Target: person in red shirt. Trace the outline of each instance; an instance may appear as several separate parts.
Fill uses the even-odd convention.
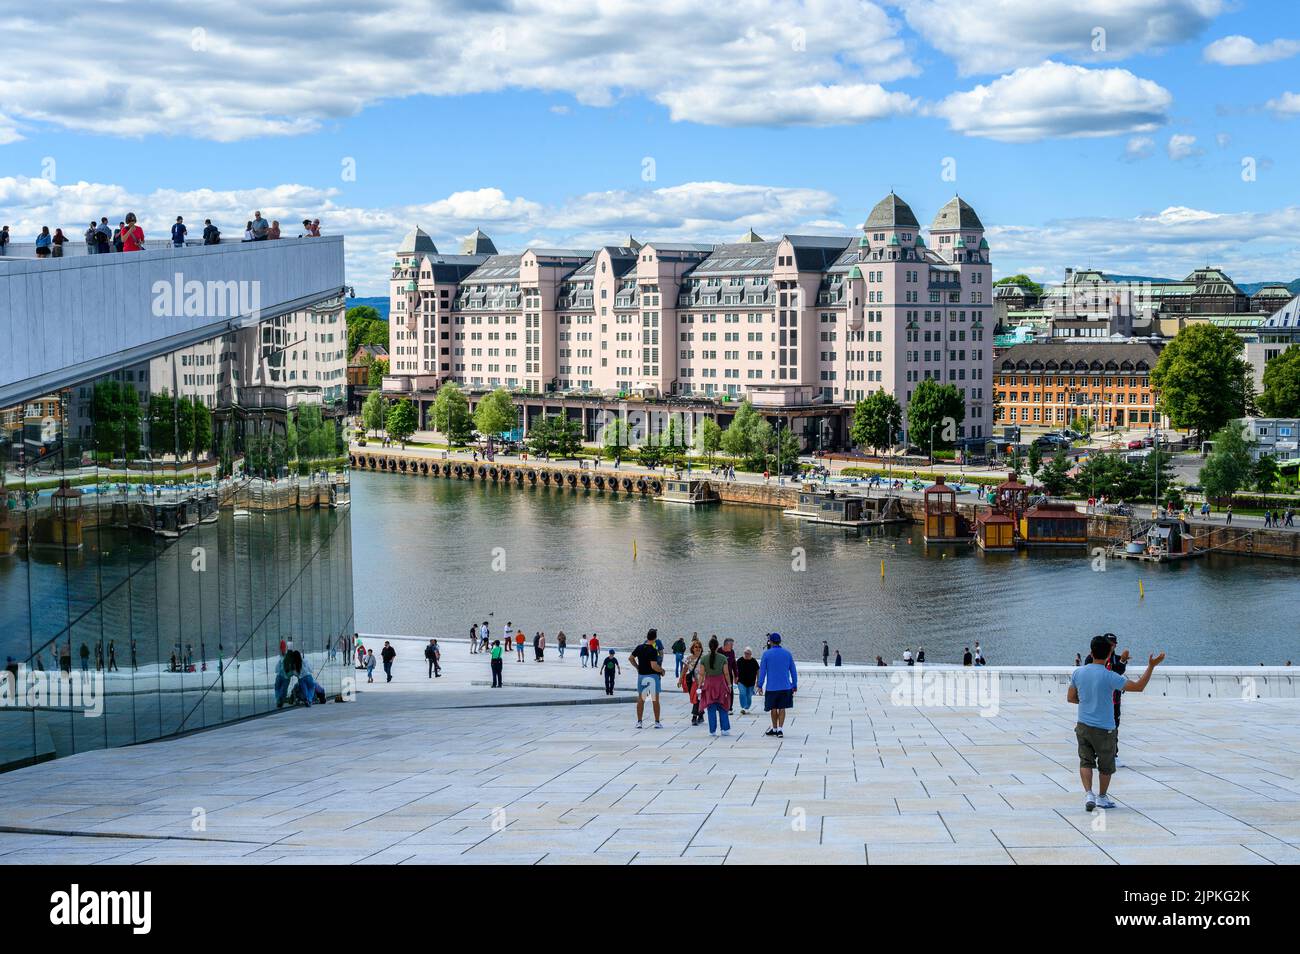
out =
[[[526,638],[521,628],[516,632],[515,639],[517,654],[517,661],[524,662],[524,650]]]
[[[143,230],[138,224],[134,213],[128,213],[125,220],[125,227],[122,232],[123,252],[143,251],[145,238]]]
[[[598,654],[601,643],[594,632],[590,640],[589,639],[588,647],[591,659],[594,660],[598,659]]]

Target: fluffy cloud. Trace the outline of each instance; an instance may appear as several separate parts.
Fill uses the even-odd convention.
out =
[[[953,131],[1009,142],[1025,142],[1051,137],[1092,137],[1149,132],[1165,122],[1172,95],[1156,83],[1119,68],[1094,69],[1048,61],[1037,66],[1021,68],[990,83],[965,92],[953,93],[930,110],[948,121]]]
[[[1225,8],[1224,0],[1094,0],[1088,3],[1066,0],[897,0],[910,26],[933,46],[953,59],[963,74],[994,73],[1034,64],[1052,56],[1094,62],[1120,59],[1194,38]]]
[[[1196,148],[1197,137],[1189,134],[1173,134],[1167,142],[1167,154],[1171,160],[1177,161],[1201,154],[1202,150]]]
[[[1292,92],[1284,92],[1278,97],[1267,102],[1266,107],[1280,116],[1287,117],[1300,115],[1300,94]]]
[[[90,220],[107,214],[114,223],[135,210],[149,237],[162,237],[178,213],[194,226],[211,217],[228,240],[237,240],[254,209],[281,223],[286,235],[297,235],[296,226],[305,216],[320,217],[326,234],[345,234],[348,281],[363,294],[381,293],[387,289],[388,268],[401,237],[416,223],[429,233],[443,251],[456,252],[459,239],[481,226],[503,251],[533,244],[586,248],[620,242],[630,231],[643,241],[733,241],[751,226],[762,234],[792,232],[850,234],[854,229],[840,222],[837,198],[823,190],[715,182],[694,182],[657,188],[592,192],[549,205],[489,188],[454,193],[427,203],[376,208],[346,205],[337,190],[286,184],[263,189],[132,192],[114,184],[81,182],[60,185],[42,178],[0,177],[0,201],[15,242],[31,242],[42,226],[61,227],[76,240]]]
[[[1291,280],[1300,274],[1300,251],[1295,248],[1294,236],[1300,227],[1300,205],[1267,211],[1222,213],[1174,205],[1161,211],[1129,217],[1085,217],[1053,221],[1041,226],[991,226],[987,233],[998,275],[1025,271],[1040,279],[1060,281],[1065,267],[1089,264],[1112,273],[1180,278],[1208,262],[1222,266],[1236,281]]]
[[[1215,40],[1203,50],[1204,60],[1224,66],[1241,66],[1262,64],[1289,58],[1300,52],[1300,41],[1284,39],[1278,39],[1261,44],[1246,36],[1234,35]]]
[[[460,0],[375,0],[360,7],[340,1],[264,0],[256,5],[195,5],[172,0],[145,5],[93,4],[68,7],[61,18],[15,13],[6,17],[6,81],[0,87],[0,139],[17,134],[3,118],[113,135],[175,134],[222,141],[301,133],[356,113],[377,101],[414,95],[450,96],[520,88],[571,95],[585,105],[606,106],[626,95],[642,95],[669,108],[676,119],[707,123],[851,123],[890,114],[910,104],[877,85],[916,73],[894,21],[872,0],[740,0],[704,5],[688,0],[607,0],[595,5],[572,0],[505,0],[483,5]],[[99,69],[106,51],[139,50],[128,68]]]
[[[1127,141],[1123,156],[1126,161],[1132,162],[1147,158],[1153,154],[1155,149],[1155,140],[1147,136],[1134,136]]]

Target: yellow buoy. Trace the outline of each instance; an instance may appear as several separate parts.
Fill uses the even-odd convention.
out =
[[[1144,588],[1143,583],[1141,579],[1139,579],[1138,582],[1140,599],[1144,599]]]
[[[885,562],[882,558],[880,566],[880,573],[882,581],[885,577]]]
[[[637,555],[637,545],[635,539],[633,541],[633,558],[635,562]]]

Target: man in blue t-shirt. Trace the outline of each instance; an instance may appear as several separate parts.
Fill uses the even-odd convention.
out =
[[[770,714],[771,728],[764,733],[782,739],[786,710],[794,706],[794,696],[797,691],[797,671],[793,657],[781,644],[781,634],[773,633],[768,636],[768,646],[760,660],[759,674],[756,685],[758,692],[764,696],[764,708]]]
[[[1113,650],[1113,644],[1104,636],[1096,636],[1091,642],[1091,662],[1073,671],[1067,696],[1068,702],[1078,705],[1078,720],[1076,727],[1081,780],[1086,793],[1085,810],[1091,812],[1097,805],[1104,809],[1114,808],[1115,804],[1107,795],[1110,780],[1115,770],[1116,736],[1114,692],[1143,692],[1154,670],[1166,658],[1164,653],[1150,656],[1147,668],[1138,680],[1131,681],[1107,668],[1107,662]],[[1093,795],[1092,786],[1094,768],[1100,773],[1099,795]]]

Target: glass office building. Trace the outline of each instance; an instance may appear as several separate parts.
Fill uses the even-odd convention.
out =
[[[353,625],[349,492],[343,425],[346,335],[342,299],[337,297],[147,359],[134,361],[0,409],[0,646],[8,667],[0,710],[0,768],[86,750],[142,742],[271,712],[277,708],[277,665],[285,648],[296,648],[331,702],[353,672],[346,652]]]

